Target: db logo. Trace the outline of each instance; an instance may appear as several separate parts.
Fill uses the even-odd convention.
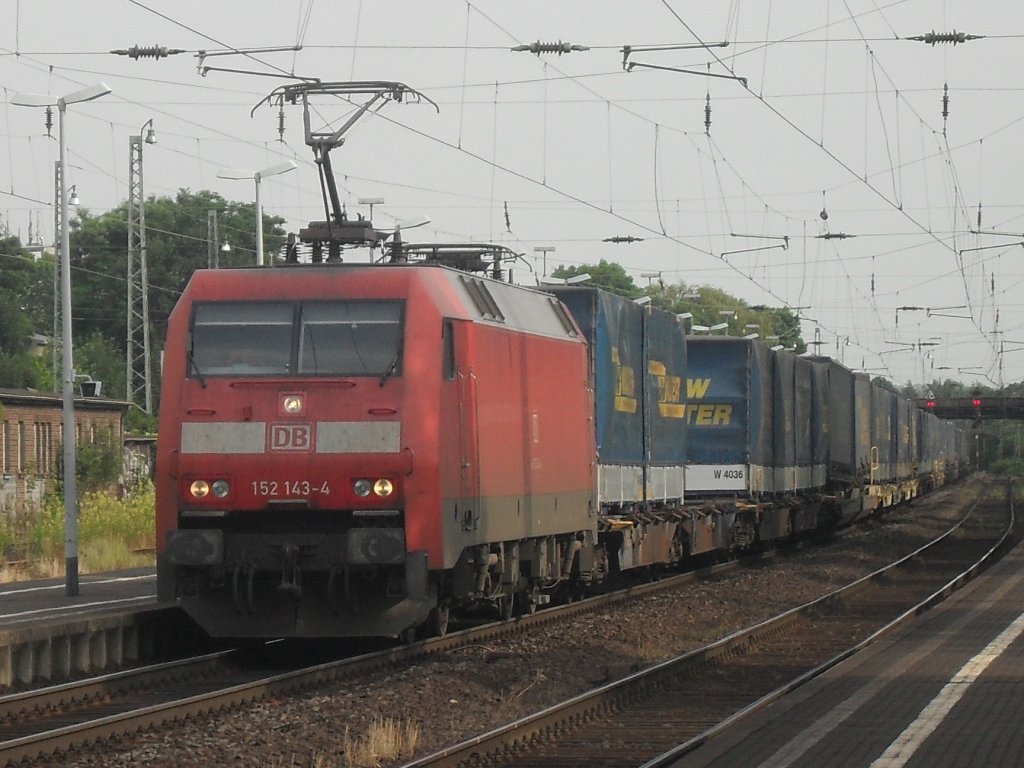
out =
[[[311,425],[283,424],[271,424],[268,428],[268,450],[282,452],[286,451],[293,452],[311,451],[313,447],[313,429]]]

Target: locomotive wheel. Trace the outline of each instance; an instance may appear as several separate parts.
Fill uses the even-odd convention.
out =
[[[539,589],[535,586],[531,588],[516,593],[517,613],[524,616],[535,614],[538,603],[536,599],[539,593]]]
[[[569,586],[569,590],[567,602],[573,603],[583,601],[586,597],[586,586],[580,581],[573,580]]]
[[[515,600],[513,595],[498,597],[496,603],[499,613],[500,618],[504,621],[508,621],[513,617]]]
[[[431,611],[427,620],[427,628],[430,636],[443,637],[447,634],[449,623],[450,613],[450,609],[448,605],[437,605]]]
[[[398,636],[400,643],[404,646],[412,645],[416,640],[416,627],[410,627],[400,632]]]

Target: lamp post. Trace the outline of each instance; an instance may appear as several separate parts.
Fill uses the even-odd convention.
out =
[[[59,98],[47,95],[17,94],[11,100],[12,105],[38,107],[58,107],[59,156],[60,162],[60,217],[61,229],[60,248],[61,270],[62,350],[63,383],[62,390],[63,472],[65,527],[65,591],[67,596],[77,596],[79,592],[78,565],[78,506],[76,476],[76,450],[75,437],[73,347],[72,342],[69,225],[69,196],[66,177],[65,113],[67,105],[90,101],[110,93],[111,89],[102,82]]]
[[[277,175],[295,169],[296,165],[292,160],[288,161],[256,171],[243,169],[225,168],[218,171],[217,177],[227,179],[253,179],[255,184],[256,232],[256,266],[267,266],[264,261],[262,208],[260,190],[262,178]]]

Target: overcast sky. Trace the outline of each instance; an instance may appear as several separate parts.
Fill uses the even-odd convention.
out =
[[[946,378],[1000,385],[1024,379],[1024,205],[1020,182],[1024,175],[1024,4],[1005,0],[739,0],[697,4],[668,0],[455,1],[159,0],[0,0],[0,82],[4,90],[1,213],[10,229],[27,241],[29,223],[51,242],[57,141],[46,137],[43,110],[8,105],[15,92],[64,95],[102,80],[114,91],[99,101],[68,107],[69,180],[93,215],[111,209],[127,197],[129,138],[152,118],[159,142],[144,149],[146,196],[212,189],[232,200],[252,200],[253,183],[217,179],[222,166],[261,169],[292,158],[299,169],[262,182],[265,212],[283,216],[291,232],[324,215],[312,152],[303,141],[301,108],[287,105],[281,142],[277,107],[252,107],[292,75],[330,80],[400,80],[437,103],[390,103],[355,126],[332,157],[349,213],[369,213],[359,198],[385,198],[373,213],[377,223],[428,216],[432,223],[416,231],[418,241],[496,241],[526,254],[529,265],[516,268],[517,281],[531,283],[545,266],[535,247],[550,246],[546,267],[615,260],[643,286],[658,272],[666,282],[717,286],[751,303],[799,309],[805,339],[849,365],[901,383]],[[317,105],[313,127],[340,126],[351,113],[351,104],[324,101]],[[538,41],[588,46],[589,50],[539,56],[509,48]],[[135,59],[108,52],[138,45],[185,49],[173,57]],[[935,45],[905,38],[955,31],[984,38]],[[220,55],[235,50],[300,46],[302,50]],[[611,244],[603,238],[632,235],[643,242]]]

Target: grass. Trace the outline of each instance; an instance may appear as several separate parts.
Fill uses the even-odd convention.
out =
[[[319,754],[314,756],[313,764],[314,768],[377,768],[385,760],[393,760],[397,758],[410,758],[413,754],[420,735],[420,727],[414,723],[383,717],[373,719],[365,735],[353,737],[347,727],[342,740],[342,751],[341,762],[335,762],[327,755]]]
[[[81,573],[94,573],[155,564],[155,499],[152,487],[147,487],[123,499],[105,492],[90,492],[82,495],[79,506],[78,534],[79,568]],[[16,523],[0,518],[0,538],[5,556],[0,562],[0,582],[55,577],[64,574],[65,516],[62,499],[55,494],[49,494],[40,510]]]

